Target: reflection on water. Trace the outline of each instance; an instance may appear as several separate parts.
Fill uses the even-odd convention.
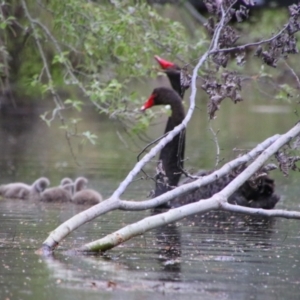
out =
[[[297,299],[299,292],[300,259],[298,221],[255,218],[216,212],[187,219],[153,231],[129,241],[103,256],[95,257],[75,257],[64,251],[96,239],[150,214],[149,212],[112,212],[82,227],[62,242],[54,258],[42,258],[34,253],[39,247],[50,231],[82,209],[71,204],[55,204],[0,200],[0,262],[0,299],[97,299],[101,298],[128,299]],[[49,129],[37,116],[45,110],[41,107],[34,116],[25,111],[12,115],[2,114],[0,125],[0,183],[19,181],[30,183],[40,176],[48,176],[54,186],[64,177],[86,176],[90,181],[90,187],[100,191],[104,197],[108,197],[135,163],[136,156],[144,145],[140,140],[137,145],[128,141],[127,149],[116,132],[124,134],[119,126],[90,111],[84,115],[80,130],[90,130],[100,136],[96,147],[74,140],[73,149],[81,166],[76,164],[72,157],[63,133],[54,126]],[[238,105],[225,103],[213,125],[216,130],[221,129],[219,135],[221,150],[221,158],[233,158],[233,147],[244,149],[252,146],[270,135],[283,132],[291,125],[291,120],[283,114],[259,112],[259,123],[253,103],[249,101]],[[214,166],[215,147],[208,130],[205,104],[199,99],[197,112],[188,131],[186,167],[207,168]],[[278,190],[283,196],[278,208],[299,210],[299,175],[295,174],[286,179],[275,172]],[[149,181],[135,181],[123,197],[127,199],[145,199],[154,185]],[[150,129],[149,135],[154,138],[163,132],[165,117]],[[150,174],[154,171],[155,162],[146,169]]]
[[[43,258],[34,254],[47,233],[58,224],[71,216],[75,210],[70,204],[56,205],[52,204],[40,205],[33,203],[25,204],[20,201],[0,201],[1,220],[0,241],[1,249],[0,294],[2,299],[53,299],[46,296],[50,294],[61,299],[98,299],[99,295],[117,299],[145,299],[162,298],[189,299],[284,299],[297,299],[299,288],[299,263],[300,257],[297,221],[263,219],[246,217],[219,212],[215,212],[183,220],[131,240],[103,256],[93,257],[84,257],[72,256],[68,252],[58,251],[53,258]],[[113,212],[89,224],[85,225],[63,242],[60,249],[65,250],[96,238],[115,230],[122,225],[130,223],[146,215],[146,212],[133,213]]]

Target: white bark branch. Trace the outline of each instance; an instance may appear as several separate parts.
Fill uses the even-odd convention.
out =
[[[225,165],[219,170],[205,177],[199,179],[194,182],[181,186],[157,198],[139,203],[120,200],[120,197],[128,186],[143,167],[149,161],[168,143],[182,130],[186,127],[192,116],[195,106],[195,99],[197,90],[196,83],[199,69],[207,59],[209,55],[218,50],[218,44],[220,33],[223,27],[224,20],[222,20],[216,30],[209,49],[199,60],[193,71],[191,86],[190,105],[185,118],[182,123],[169,132],[151,151],[142,158],[129,173],[110,198],[101,203],[78,214],[67,221],[54,230],[45,241],[41,250],[43,254],[47,254],[53,251],[56,246],[70,233],[82,225],[107,212],[117,209],[137,210],[151,208],[164,203],[170,199],[183,194],[194,190],[228,173],[237,163],[241,163],[242,159],[238,159]],[[257,170],[258,170],[267,159],[283,145],[300,132],[300,125],[298,124],[287,133],[281,136],[275,136],[265,141],[262,150],[256,148],[244,157],[245,162],[249,161],[249,154],[256,156],[255,151],[259,152],[268,147],[259,157],[256,161],[249,166],[245,171],[233,181],[222,191],[215,195],[209,200],[201,201],[184,206],[156,216],[149,217],[134,224],[126,227],[98,241],[85,245],[80,249],[84,251],[101,251],[106,250],[134,236],[154,228],[180,219],[189,215],[201,212],[202,213],[216,208],[225,209],[234,209],[231,207],[226,207],[226,199]],[[238,206],[234,206],[235,210],[241,208],[240,212],[244,212],[244,208]],[[260,212],[265,210],[250,210]],[[224,19],[224,12],[222,11],[223,19]]]
[[[118,209],[134,211],[150,209],[161,205],[178,196],[194,191],[199,188],[216,180],[216,178],[220,178],[226,175],[233,169],[240,165],[248,162],[258,156],[263,151],[279,139],[280,135],[276,135],[267,139],[248,153],[226,164],[220,169],[206,176],[202,177],[195,181],[181,186],[160,196],[150,200],[146,200],[137,202],[133,201],[127,201],[114,198],[110,198],[74,216],[62,224],[60,226],[50,233],[49,237],[43,242],[46,253],[55,247],[70,233],[82,225],[94,219],[94,218],[104,214],[110,211]]]
[[[281,147],[288,143],[295,137],[300,134],[300,123],[298,122],[297,124],[286,133],[284,134],[279,138],[269,147],[248,167],[238,176],[227,186],[225,187],[223,191],[226,195],[230,195],[261,167],[262,167],[266,160],[279,150]],[[236,187],[237,184],[237,188]]]
[[[224,190],[206,200],[201,200],[195,203],[185,205],[181,207],[169,210],[168,212],[145,218],[142,220],[124,227],[123,228],[96,241],[84,245],[76,251],[80,252],[103,252],[112,248],[134,237],[142,234],[150,230],[179,220],[186,217],[197,214],[203,214],[209,211],[218,209],[226,211],[248,214],[259,216],[274,217],[280,217],[292,219],[300,219],[300,212],[295,211],[275,210],[269,210],[249,208],[227,203],[227,197],[224,196]],[[228,185],[235,185],[231,183]]]
[[[180,125],[177,126],[171,131],[147,154],[140,160],[121,183],[117,189],[109,199],[73,217],[54,230],[44,242],[41,251],[45,254],[52,252],[62,239],[78,227],[88,222],[104,213],[110,211],[103,208],[106,205],[116,210],[120,204],[120,197],[124,192],[127,187],[147,162],[148,162],[169,142],[182,130],[186,127],[192,116],[195,106],[195,100],[197,88],[196,85],[197,75],[198,71],[209,55],[209,50],[200,59],[195,69],[194,67],[191,84],[192,90],[190,98],[190,106],[186,116]]]
[[[268,210],[263,209],[259,208],[255,209],[256,208],[241,207],[243,206],[234,205],[227,202],[225,202],[221,204],[221,209],[225,211],[227,211],[244,214],[259,216],[274,217],[278,217],[290,219],[300,219],[300,212],[296,211],[289,211],[276,209]]]
[[[136,223],[127,226],[101,239],[85,245],[78,250],[86,252],[89,251],[104,251],[112,248],[135,236],[139,235],[151,229],[165,225],[171,222],[177,221],[185,217],[192,215],[206,212],[217,208],[229,211],[267,216],[293,218],[300,219],[300,212],[289,212],[281,210],[272,210],[271,214],[269,210],[247,208],[240,206],[228,204],[227,201],[228,197],[235,191],[260,168],[261,168],[268,158],[271,156],[283,146],[300,133],[300,123],[297,123],[293,128],[279,138],[265,150],[261,153],[259,157],[221,191],[209,199],[200,201],[183,206],[155,216],[148,217]],[[182,186],[175,190],[182,188],[182,189],[196,185],[203,180],[199,178],[199,180]],[[166,195],[175,191],[176,190],[166,193]]]
[[[87,244],[78,249],[79,251],[90,252],[105,251],[114,247],[128,240],[133,237],[144,233],[145,232],[163,225],[179,220],[192,214],[201,212],[202,213],[215,209],[219,208],[219,201],[214,199],[218,198],[216,194],[213,199],[205,200],[190,204],[174,209],[172,209],[167,212],[153,216],[147,217],[142,220],[135,223],[127,226],[101,239]]]
[[[275,135],[267,139],[263,143],[259,144],[252,150],[248,153],[225,164],[219,169],[208,175],[201,177],[193,182],[182,185],[173,190],[166,193],[153,199],[136,202],[134,201],[121,201],[119,209],[128,210],[141,210],[150,209],[156,207],[165,203],[174,198],[182,195],[196,190],[201,187],[211,183],[220,178],[226,175],[235,168],[242,164],[247,163],[251,160],[255,159],[261,153],[278,139],[279,139],[280,135]]]
[[[95,218],[99,215],[109,212],[118,208],[120,200],[111,198],[110,198],[97,205],[79,213],[68,220],[62,224],[53,231],[52,231],[48,237],[44,242],[42,247],[40,250],[42,254],[47,255],[53,252],[53,251],[64,238],[73,231],[82,225]]]

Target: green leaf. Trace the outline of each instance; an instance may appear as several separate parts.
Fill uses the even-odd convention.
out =
[[[82,134],[91,144],[95,145],[96,143],[96,139],[98,138],[97,135],[93,134],[89,131],[85,131],[87,132],[83,132]]]
[[[66,104],[70,104],[72,108],[75,108],[79,113],[82,110],[83,102],[79,100],[73,99],[68,99],[63,102]]]

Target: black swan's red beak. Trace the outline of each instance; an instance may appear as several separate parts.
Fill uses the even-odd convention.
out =
[[[156,55],[154,57],[161,67],[161,68],[165,70],[166,69],[170,68],[174,68],[176,65],[173,63],[163,59],[160,57]]]
[[[141,111],[144,111],[149,108],[153,106],[154,104],[154,102],[155,94],[151,94],[151,96],[149,98],[141,108]]]

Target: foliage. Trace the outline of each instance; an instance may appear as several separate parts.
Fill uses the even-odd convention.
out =
[[[71,107],[80,112],[83,105],[82,100],[78,101],[78,92],[74,93],[74,87],[82,93],[85,100],[92,102],[99,112],[115,118],[130,119],[141,119],[141,123],[134,128],[145,128],[145,117],[140,117],[136,110],[131,110],[131,104],[138,102],[138,96],[127,90],[128,83],[135,78],[142,78],[156,75],[151,66],[153,62],[153,55],[168,52],[168,56],[175,57],[177,53],[185,57],[188,52],[199,51],[199,45],[193,47],[189,46],[187,33],[181,24],[161,16],[148,4],[131,0],[123,1],[104,1],[98,2],[74,0],[64,1],[35,1],[16,0],[3,2],[0,24],[0,36],[2,43],[0,50],[1,63],[0,70],[3,85],[11,83],[17,84],[20,92],[32,95],[40,95],[45,98],[52,97],[55,105],[50,119],[45,112],[42,119],[49,125],[58,116],[62,121],[63,117],[63,110],[67,107]],[[66,101],[60,98],[59,89],[67,90],[71,93]]]
[[[202,89],[209,95],[208,112],[210,119],[216,118],[216,111],[220,109],[221,102],[226,98],[230,98],[235,103],[242,101],[243,99],[240,92],[242,88],[241,84],[242,80],[241,72],[232,72],[227,68],[230,63],[235,57],[235,63],[239,66],[243,66],[248,59],[247,52],[250,49],[255,51],[254,55],[264,64],[275,69],[279,63],[284,63],[295,78],[298,78],[294,71],[289,65],[287,61],[292,54],[298,54],[297,39],[296,35],[300,30],[300,8],[295,4],[288,7],[288,19],[286,23],[281,25],[281,28],[271,35],[257,41],[251,41],[247,40],[245,44],[240,44],[240,34],[230,21],[235,17],[239,23],[248,18],[248,10],[245,6],[241,5],[237,8],[232,8],[235,1],[224,1],[224,11],[220,11],[220,7],[215,0],[206,0],[205,3],[211,15],[204,26],[212,40],[219,34],[219,45],[217,51],[212,51],[207,64],[211,67],[206,68],[206,74],[203,79]],[[281,99],[291,97],[296,94],[294,89],[290,85],[284,84],[275,84],[278,93],[274,98]],[[272,78],[270,68],[261,68],[260,73],[252,78],[267,77]],[[219,22],[222,15],[223,23]],[[298,84],[300,80],[296,79]],[[233,69],[231,63],[230,68]],[[248,1],[244,0],[245,4]]]
[[[131,124],[131,132],[138,133],[148,127],[150,121],[154,115],[141,115],[138,110],[139,95],[128,90],[128,84],[134,80],[156,75],[156,71],[152,67],[154,54],[167,54],[168,58],[189,57],[190,61],[199,56],[202,49],[208,45],[203,36],[203,30],[197,42],[190,44],[188,34],[180,23],[159,15],[155,9],[144,2],[131,0],[119,1],[84,2],[77,0],[61,1],[5,0],[0,15],[0,36],[1,40],[0,55],[0,67],[1,81],[3,89],[10,88],[10,83],[17,87],[18,93],[34,95],[48,99],[52,97],[54,105],[53,110],[44,113],[41,117],[50,126],[55,118],[59,118],[69,138],[75,134],[69,124],[73,123],[64,120],[64,109],[69,108],[74,109],[79,115],[86,103],[90,100],[99,112],[111,117]],[[270,32],[269,27],[276,28],[269,21],[275,12],[270,10],[256,28],[246,22],[231,29],[229,25],[224,28],[224,38],[221,42],[221,48],[236,46],[235,42],[241,43],[244,35],[248,41],[257,38],[251,33],[267,36],[261,28]],[[220,78],[226,64],[230,62],[230,52],[219,52],[210,56],[205,68],[200,69],[199,73],[207,79],[214,75]],[[216,98],[221,101],[230,94],[235,102],[240,96],[235,87],[234,93],[228,91],[225,84],[222,91],[215,92],[207,91],[212,99],[210,112],[211,118],[220,105]],[[287,93],[291,94],[291,88],[282,85],[278,87],[278,98],[282,99]],[[276,10],[276,22],[281,25],[286,17],[286,13],[279,14]],[[207,30],[210,35],[214,34],[216,19],[214,23],[208,22]],[[237,57],[242,66],[245,59],[244,48]],[[60,90],[69,91],[67,99],[61,99]],[[238,39],[240,32],[236,31],[236,27],[248,32]],[[257,76],[270,76],[270,67],[265,73]],[[268,25],[263,23],[266,18]],[[271,45],[275,50],[277,46]],[[86,139],[87,135],[81,134]]]

